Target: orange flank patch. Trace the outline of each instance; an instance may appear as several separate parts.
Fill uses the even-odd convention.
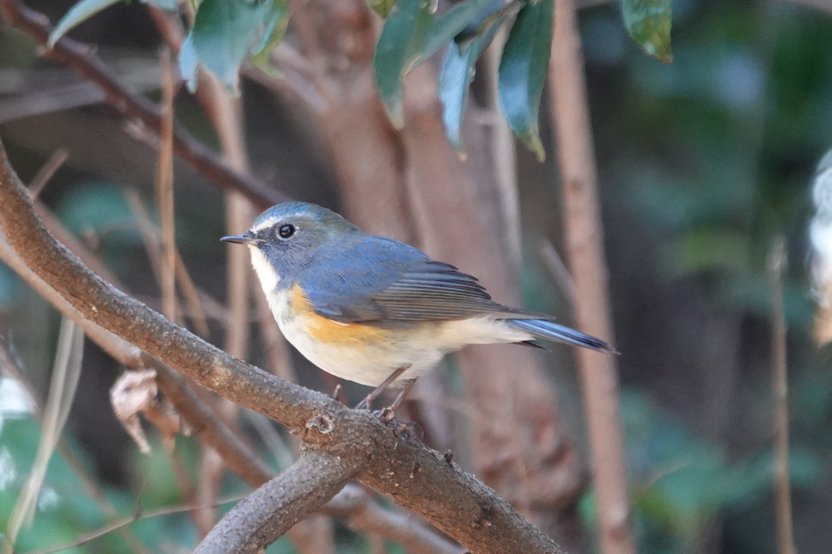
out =
[[[362,343],[385,340],[389,338],[390,332],[380,327],[368,324],[338,322],[315,313],[307,296],[297,283],[292,288],[290,298],[292,311],[308,335],[314,340],[323,343]]]

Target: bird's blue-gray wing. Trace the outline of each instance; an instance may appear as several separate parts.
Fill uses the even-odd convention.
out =
[[[525,317],[522,312],[512,310],[494,302],[476,278],[461,272],[451,265],[431,260],[419,250],[397,241],[364,235],[361,239],[347,244],[334,245],[321,251],[311,265],[301,273],[300,282],[316,313],[342,322],[373,321],[405,321],[448,320],[486,314],[508,317]]]
[[[482,315],[487,315],[506,320],[507,324],[537,339],[573,344],[601,351],[614,352],[604,341],[556,323],[548,316],[509,308],[493,302],[485,290],[474,277],[459,271],[451,265],[429,259],[425,254],[403,243],[364,235],[361,239],[328,247],[322,250],[311,265],[300,276],[301,285],[316,313],[343,322],[411,322],[431,320],[450,320]],[[529,344],[540,346],[536,340],[528,340]]]

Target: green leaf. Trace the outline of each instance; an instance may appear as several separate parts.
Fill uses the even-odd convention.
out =
[[[518,0],[491,0],[478,12],[454,38],[455,41],[462,42],[472,40],[481,35],[493,24],[497,22],[501,23],[508,17],[517,13],[524,4]]]
[[[196,91],[197,85],[197,72],[199,61],[199,57],[195,49],[190,34],[181,44],[179,56],[179,68],[183,78],[185,79],[188,90],[192,93]]]
[[[80,0],[66,13],[56,25],[49,37],[48,41],[48,45],[51,49],[57,41],[70,30],[107,8],[121,1],[122,0]],[[144,0],[144,3],[149,3],[163,9],[171,11],[177,8],[177,0]]]
[[[371,9],[383,18],[387,18],[392,10],[397,0],[366,0]]]
[[[625,26],[633,40],[647,53],[663,62],[668,63],[672,61],[671,38],[672,0],[622,0],[622,9]]]
[[[51,49],[59,39],[70,30],[105,9],[122,0],[82,0],[72,6],[56,25],[49,37],[48,45]]]
[[[439,17],[434,17],[431,0],[399,0],[386,20],[376,47],[373,62],[375,78],[386,110],[393,124],[399,128],[403,125],[402,101],[404,76],[416,65],[425,60],[452,40],[460,31],[464,29],[491,0],[470,0],[457,4]]]
[[[469,0],[455,5],[437,19],[434,20],[429,32],[427,41],[422,48],[416,63],[420,63],[445,46],[472,23],[481,23],[481,16],[490,10],[494,0]]]
[[[426,0],[399,0],[384,25],[374,53],[373,65],[376,82],[384,105],[391,120],[396,127],[403,126],[402,99],[402,81],[406,73],[413,67],[426,40],[428,30],[434,18],[430,12],[430,2]]]
[[[200,3],[192,28],[182,46],[179,62],[181,71],[190,91],[195,91],[197,83],[197,69],[200,64],[214,74],[223,84],[236,93],[238,88],[240,66],[251,55],[264,54],[283,33],[288,15],[286,2],[279,0],[248,1],[244,0],[204,0]]]
[[[439,96],[443,106],[443,119],[447,137],[458,152],[464,156],[465,150],[461,137],[461,126],[467,101],[469,86],[475,75],[475,64],[482,52],[493,39],[499,27],[499,23],[488,26],[477,38],[461,43],[452,40],[443,61],[439,77]]]
[[[510,32],[503,51],[499,69],[498,79],[499,99],[506,120],[512,130],[537,156],[540,161],[546,157],[539,135],[538,124],[539,105],[548,69],[553,28],[554,0],[541,0],[534,3],[530,2],[520,10]]]
[[[287,29],[291,13],[291,7],[290,0],[276,0],[275,5],[266,21],[263,34],[259,43],[253,50],[251,60],[252,64],[265,73],[272,76],[277,76],[277,72],[271,65],[269,61],[269,55],[272,50],[282,39]]]

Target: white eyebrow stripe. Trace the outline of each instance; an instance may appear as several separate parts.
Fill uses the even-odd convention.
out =
[[[278,218],[272,217],[262,222],[251,228],[251,231],[255,232],[255,233],[267,228],[271,227],[278,222]]]

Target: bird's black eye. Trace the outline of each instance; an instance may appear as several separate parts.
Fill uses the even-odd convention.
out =
[[[287,239],[291,237],[295,233],[296,229],[294,225],[290,224],[284,224],[279,227],[277,232],[279,237],[283,239]]]

